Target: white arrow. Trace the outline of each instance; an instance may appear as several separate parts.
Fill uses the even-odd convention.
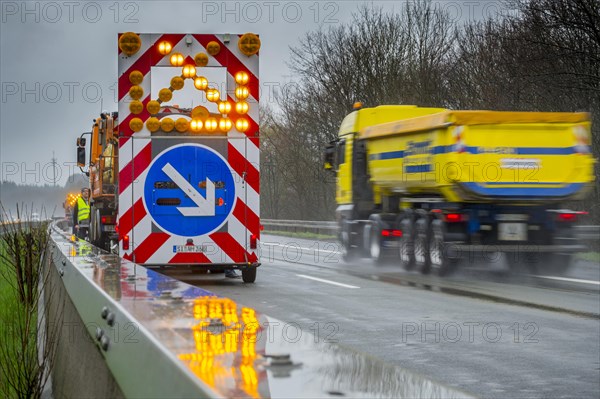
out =
[[[168,162],[162,169],[167,175],[170,178],[188,195],[197,206],[198,207],[178,207],[177,209],[185,216],[215,216],[215,185],[207,176],[206,181],[206,198],[202,197],[202,195],[171,165]]]

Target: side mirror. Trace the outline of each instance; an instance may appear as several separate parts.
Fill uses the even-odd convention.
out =
[[[77,165],[82,168],[86,166],[86,160],[85,147],[77,147]]]
[[[77,139],[77,147],[85,147],[86,143],[86,138],[80,137],[78,138]]]
[[[336,141],[332,141],[325,147],[324,158],[324,169],[327,170],[333,171],[334,169],[335,159]]]

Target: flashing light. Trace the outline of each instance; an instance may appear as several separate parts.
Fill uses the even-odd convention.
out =
[[[147,111],[152,115],[157,114],[160,110],[160,104],[159,102],[155,100],[150,100],[152,101],[149,101],[146,107]]]
[[[200,119],[204,120],[210,116],[209,112],[208,111],[205,107],[201,106],[197,106],[192,109],[191,113],[191,117],[194,119]]]
[[[217,119],[213,117],[209,117],[211,118],[206,119],[205,123],[205,127],[207,131],[211,132],[216,130],[218,125]]]
[[[167,117],[163,119],[160,122],[161,129],[165,132],[170,132],[174,129],[175,125],[175,123],[173,120],[173,119]]]
[[[250,248],[252,249],[256,249],[257,247],[257,236],[254,234],[252,234],[250,238]]]
[[[134,118],[129,122],[129,126],[134,132],[138,132],[142,130],[144,125],[143,121],[139,118]]]
[[[170,87],[174,90],[179,90],[183,88],[185,83],[184,78],[183,80],[180,76],[176,76],[172,78],[170,82]]]
[[[249,105],[248,103],[244,101],[239,101],[241,102],[236,103],[235,108],[237,113],[242,115],[247,113],[249,109]]]
[[[231,111],[232,107],[230,102],[226,101],[221,101],[219,102],[218,103],[218,109],[221,114],[227,114]]]
[[[101,216],[101,222],[102,224],[106,224],[110,225],[115,224],[115,221],[113,216]]]
[[[129,250],[129,235],[125,235],[124,237],[123,235],[122,245],[122,249],[125,250]]]
[[[119,47],[123,53],[125,53],[128,57],[138,52],[141,46],[141,38],[136,33],[132,32],[126,32],[119,37]]]
[[[245,86],[240,86],[235,89],[235,95],[238,99],[242,100],[248,98],[249,94],[249,91],[247,87]]]
[[[219,127],[219,130],[223,132],[228,132],[232,127],[232,121],[228,118],[221,118],[218,123]]]
[[[210,55],[215,56],[220,53],[221,48],[219,43],[215,41],[210,41],[207,45],[206,50],[207,48],[207,51]]]
[[[242,133],[247,131],[249,127],[249,123],[247,119],[243,118],[239,118],[235,123],[236,129]]]
[[[146,125],[147,129],[151,132],[155,132],[160,128],[161,124],[157,117],[151,117],[146,121]]]
[[[210,102],[218,102],[220,99],[220,94],[218,90],[216,89],[208,89],[206,92],[206,99]]]
[[[203,124],[202,120],[196,119],[192,119],[192,120],[190,123],[190,129],[194,132],[198,132],[203,128]]]
[[[445,215],[445,220],[450,223],[452,223],[463,222],[464,220],[463,215],[458,213],[449,213]]]
[[[134,100],[138,100],[143,96],[144,92],[143,88],[141,86],[137,85],[134,86],[133,86],[129,89],[129,93],[130,97]]]
[[[361,102],[355,102],[353,105],[353,110],[358,110],[362,108],[363,107],[363,103]]]
[[[189,127],[189,123],[187,119],[183,118],[178,118],[175,122],[175,128],[178,132],[182,133],[187,131]]]
[[[201,52],[195,55],[194,60],[197,66],[202,67],[206,66],[208,63],[209,59],[207,54]]]
[[[132,114],[139,114],[143,111],[144,107],[142,102],[138,100],[133,100],[129,105],[129,109]]]
[[[208,80],[204,77],[201,76],[194,79],[194,86],[199,90],[206,90],[206,89],[208,85]]]
[[[166,41],[163,41],[159,43],[158,48],[159,53],[163,55],[166,55],[170,53],[172,49],[172,46],[170,42]]]
[[[182,70],[182,75],[186,78],[192,78],[196,76],[196,68],[192,65],[185,65]]]
[[[257,53],[261,47],[261,43],[258,35],[251,33],[244,33],[240,38],[238,42],[238,47],[241,52],[245,55],[249,57]]]
[[[234,78],[235,78],[236,83],[240,85],[245,85],[248,83],[249,79],[249,74],[244,71],[240,71],[236,73]]]
[[[184,62],[184,58],[182,54],[178,53],[175,53],[171,55],[170,60],[171,65],[176,66],[182,66]]]
[[[590,213],[583,211],[574,211],[572,212],[562,212],[557,215],[559,221],[566,222],[573,222],[577,220],[580,215],[587,215]]]
[[[164,88],[159,91],[159,100],[162,102],[167,102],[171,100],[172,98],[172,92],[171,90],[167,88]]]
[[[144,77],[142,73],[140,71],[136,70],[134,71],[132,71],[129,76],[130,83],[134,85],[138,85],[142,83]]]

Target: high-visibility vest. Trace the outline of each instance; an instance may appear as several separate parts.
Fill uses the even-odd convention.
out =
[[[82,221],[83,220],[89,219],[90,215],[90,207],[88,203],[81,197],[79,197],[77,201],[78,209],[77,221],[78,223]]]

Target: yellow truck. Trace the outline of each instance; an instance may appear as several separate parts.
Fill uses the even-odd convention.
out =
[[[387,105],[363,109],[359,104],[342,122],[337,139],[328,145],[325,152],[326,168],[336,172],[337,218],[343,257],[347,259],[362,255],[371,256],[377,263],[396,258],[406,269],[417,268],[425,274],[433,270],[442,275],[452,272],[460,259],[495,259],[503,252],[510,266],[517,269],[526,263],[530,271],[560,273],[567,269],[573,253],[583,248],[574,239],[572,226],[585,213],[564,209],[564,203],[582,199],[593,185],[595,161],[590,152],[590,116],[586,113],[463,111],[402,105]]]

